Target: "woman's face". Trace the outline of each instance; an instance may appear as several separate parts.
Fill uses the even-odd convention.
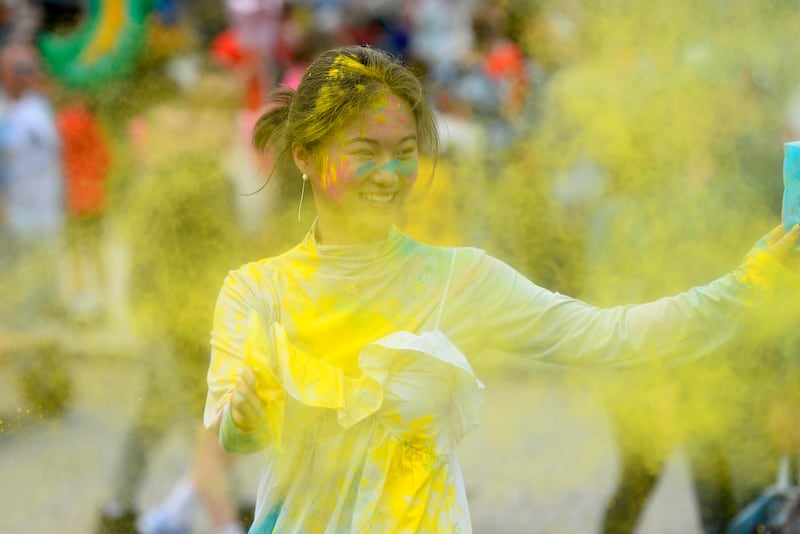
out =
[[[348,123],[315,153],[313,174],[307,171],[311,180],[319,217],[318,228],[328,241],[352,242],[381,240],[390,226],[397,221],[400,210],[417,177],[418,157],[416,121],[409,105],[405,100],[388,92],[375,100],[364,112]]]

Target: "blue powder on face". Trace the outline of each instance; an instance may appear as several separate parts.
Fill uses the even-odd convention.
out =
[[[784,165],[783,169],[784,185],[784,191],[782,213],[782,220],[785,231],[789,231],[793,226],[800,223],[800,141],[797,141],[784,144]]]
[[[362,178],[368,174],[384,169],[403,175],[409,175],[416,169],[416,159],[403,161],[393,159],[380,166],[378,166],[376,162],[370,162],[360,165],[356,171],[356,178]]]

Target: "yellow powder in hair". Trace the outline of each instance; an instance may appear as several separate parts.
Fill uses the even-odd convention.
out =
[[[350,70],[368,76],[375,76],[375,72],[356,60],[344,54],[340,54],[334,61],[326,76],[326,80],[331,80],[321,87],[319,97],[316,103],[316,111],[319,113],[332,107],[346,97],[346,91],[340,87],[333,84],[333,80],[340,80],[344,78],[344,70]],[[359,84],[355,87],[360,91],[367,89],[363,84]]]
[[[358,72],[365,75],[374,75],[374,72],[371,72],[369,68],[353,58],[344,54],[341,54],[334,60],[333,65],[338,66]]]

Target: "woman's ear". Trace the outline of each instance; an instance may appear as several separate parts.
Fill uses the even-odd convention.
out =
[[[295,163],[302,173],[307,175],[311,175],[314,169],[312,153],[307,148],[299,143],[294,143],[292,146],[292,155]]]

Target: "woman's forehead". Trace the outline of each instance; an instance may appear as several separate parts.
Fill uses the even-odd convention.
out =
[[[391,93],[381,95],[365,106],[365,108],[350,121],[344,124],[337,137],[343,137],[348,138],[356,136],[375,138],[390,138],[395,137],[402,138],[416,132],[416,120],[409,104],[406,100]]]

